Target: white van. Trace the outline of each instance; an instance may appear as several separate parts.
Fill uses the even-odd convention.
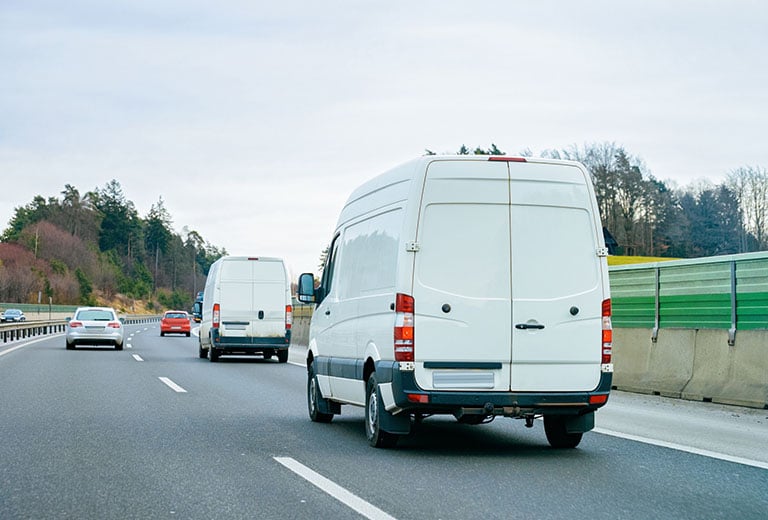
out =
[[[367,437],[372,446],[390,447],[411,430],[411,424],[433,414],[451,414],[464,424],[481,424],[499,416],[525,419],[526,427],[542,416],[548,442],[555,447],[576,447],[584,433],[594,427],[594,411],[607,402],[612,380],[610,302],[605,245],[595,197],[588,172],[576,162],[494,156],[424,156],[372,179],[353,192],[341,212],[318,288],[311,273],[300,275],[298,299],[316,304],[309,331],[307,396],[310,419],[329,423],[344,403],[365,407]]]
[[[209,271],[203,295],[202,315],[199,333],[199,357],[215,362],[221,355],[230,354],[246,355],[261,354],[266,360],[276,355],[279,362],[287,363],[292,321],[292,303],[290,291],[290,279],[282,259],[269,257],[226,256],[214,262]]]

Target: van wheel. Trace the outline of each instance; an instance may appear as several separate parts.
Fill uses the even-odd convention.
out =
[[[381,429],[381,414],[386,413],[383,409],[382,403],[378,391],[378,384],[375,372],[370,375],[367,382],[366,391],[365,424],[366,434],[369,444],[374,447],[381,448],[391,448],[395,446],[400,436]]]
[[[319,403],[322,401],[326,401],[322,397],[319,390],[317,379],[314,369],[314,365],[310,365],[308,372],[307,395],[307,400],[309,416],[313,422],[328,423],[332,421],[334,415],[330,413],[324,413],[319,410]]]
[[[277,356],[279,364],[280,363],[287,363],[289,354],[289,352],[286,348],[286,350],[281,350],[277,351]]]
[[[544,415],[544,426],[547,439],[552,448],[575,448],[581,441],[583,433],[568,433],[566,427],[566,417],[557,415],[551,416]]]
[[[216,362],[219,360],[220,354],[217,349],[216,349],[211,345],[208,350],[208,357],[210,362]]]
[[[207,350],[202,348],[202,343],[203,342],[199,341],[199,358],[201,359],[205,359],[207,356]]]

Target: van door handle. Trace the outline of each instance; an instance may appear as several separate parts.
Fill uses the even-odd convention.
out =
[[[546,327],[542,324],[534,324],[520,323],[515,325],[515,328],[520,330],[535,329],[540,330],[545,328]]]

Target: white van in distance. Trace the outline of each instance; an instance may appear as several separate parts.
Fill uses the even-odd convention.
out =
[[[347,404],[365,407],[367,439],[375,447],[390,447],[416,423],[433,414],[450,414],[466,425],[488,422],[499,416],[523,419],[530,428],[542,416],[547,439],[553,447],[575,447],[594,425],[594,412],[608,401],[613,369],[607,257],[597,205],[589,174],[581,164],[575,162],[495,156],[424,156],[376,177],[354,191],[341,211],[318,288],[310,272],[299,276],[298,300],[317,303],[309,328],[307,397],[310,419],[327,423]]]
[[[289,277],[282,258],[265,257],[226,256],[214,262],[209,271],[203,295],[202,314],[199,336],[199,357],[215,362],[221,355],[235,354],[242,355],[259,354],[268,360],[275,354],[279,362],[287,363],[292,321],[292,305]]]

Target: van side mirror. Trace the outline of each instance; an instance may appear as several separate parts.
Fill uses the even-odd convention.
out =
[[[316,297],[314,275],[311,273],[302,273],[299,278],[297,288],[297,299],[304,303],[316,303]]]

